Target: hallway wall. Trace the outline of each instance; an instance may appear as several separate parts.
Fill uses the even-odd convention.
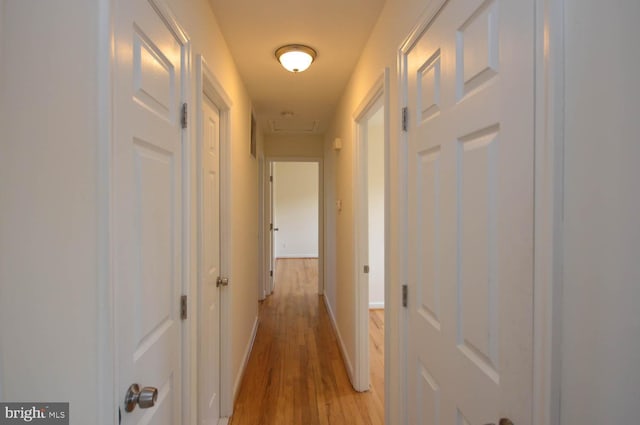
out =
[[[593,0],[565,0],[566,99],[565,160],[564,245],[562,357],[562,425],[580,424],[589,425],[638,423],[640,384],[640,266],[637,255],[640,251],[640,192],[637,185],[640,180],[640,122],[637,117],[640,106],[640,51],[637,44],[640,34],[637,21],[640,16],[640,2],[619,0],[604,3]],[[607,52],[603,58],[596,52]]]
[[[97,334],[99,317],[103,312],[98,303],[104,283],[103,262],[105,236],[100,208],[104,193],[98,159],[105,139],[100,139],[100,83],[97,79],[100,49],[99,0],[62,0],[51,2],[32,0],[6,0],[2,5],[0,28],[0,398],[4,401],[69,401],[73,407],[73,424],[106,423],[100,412],[98,401],[100,339]]]
[[[112,0],[58,0],[52,3],[35,0],[3,0],[0,16],[0,332],[0,396],[4,400],[71,401],[72,424],[117,424],[113,395],[113,373],[109,327],[112,293],[109,284],[109,178],[106,159],[110,156],[110,113],[109,36]],[[239,383],[243,358],[249,345],[257,318],[258,224],[257,161],[249,153],[251,103],[207,0],[164,0],[191,39],[192,64],[201,53],[231,99],[231,147],[230,240],[229,298],[232,315],[230,338],[231,385]],[[192,221],[195,227],[195,168],[191,179]],[[195,254],[190,265],[191,293],[195,293]],[[195,140],[195,114],[190,114],[191,141]],[[195,67],[192,68],[191,99],[195,99]],[[258,136],[258,155],[262,154],[263,136]],[[196,242],[192,229],[192,254]],[[197,382],[192,378],[192,395]],[[195,336],[195,320],[190,333]]]
[[[319,135],[301,135],[279,134],[265,134],[265,156],[271,158],[277,159],[290,158],[296,159],[305,158],[321,158],[323,155],[323,138]]]
[[[417,23],[418,19],[431,2],[423,0],[396,0],[386,3],[340,101],[336,109],[336,113],[325,138],[325,153],[326,167],[325,186],[332,186],[336,193],[326,192],[333,197],[327,197],[327,223],[335,221],[335,234],[328,234],[327,251],[335,245],[335,254],[331,257],[337,266],[335,279],[327,279],[328,301],[335,316],[336,322],[347,352],[348,361],[353,365],[355,350],[355,297],[356,289],[354,279],[354,230],[353,189],[355,132],[353,114],[387,67],[390,71],[390,114],[389,132],[391,136],[390,143],[390,217],[391,228],[390,241],[390,276],[398,276],[402,259],[398,257],[400,224],[397,207],[401,201],[398,197],[399,154],[398,146],[400,98],[398,89],[397,54],[399,47]],[[391,365],[389,387],[390,409],[386,417],[399,417],[400,401],[400,370],[396,367],[399,363],[398,348],[400,344],[397,317],[392,311],[387,326],[392,330],[391,350],[385,354]],[[391,305],[398,305],[400,282],[393,279],[389,282],[392,289],[388,295]],[[333,151],[331,144],[335,137],[342,137],[343,147],[340,151]],[[342,200],[342,211],[338,212],[335,207],[335,200]]]

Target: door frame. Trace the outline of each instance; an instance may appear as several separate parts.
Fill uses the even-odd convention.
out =
[[[564,156],[564,0],[534,0],[534,7],[531,12],[535,14],[533,54],[535,58],[534,88],[534,213],[533,364],[533,395],[532,424],[560,425],[561,353],[561,316],[563,227],[562,223]],[[400,286],[408,280],[408,270],[406,260],[408,236],[407,217],[408,212],[407,197],[408,134],[400,128],[399,141],[399,176],[398,187],[400,200],[399,213],[401,220],[399,231]],[[409,52],[447,0],[437,0],[427,7],[398,50],[399,103],[400,109],[408,106],[408,80],[407,57]],[[400,398],[386,399],[395,418],[386,415],[385,421],[407,424],[407,407],[408,394],[406,368],[408,333],[408,321],[407,310],[394,298],[396,308],[401,309],[398,340],[393,342],[400,345]]]
[[[353,193],[354,217],[354,282],[356,282],[355,306],[355,351],[354,374],[352,384],[355,390],[361,392],[370,390],[369,343],[369,299],[368,276],[363,271],[363,267],[368,261],[368,238],[367,165],[368,160],[366,147],[367,139],[361,127],[366,124],[372,112],[381,106],[384,110],[384,161],[385,165],[384,182],[385,209],[384,213],[385,259],[384,285],[385,289],[385,323],[387,323],[389,300],[390,286],[389,265],[390,239],[390,211],[389,154],[390,150],[389,123],[389,69],[385,67],[353,114],[353,127],[355,144],[354,165],[354,189]],[[384,327],[385,354],[389,352],[388,326]],[[385,358],[385,393],[389,392],[388,381],[388,363]]]
[[[272,174],[273,164],[277,162],[293,162],[318,163],[318,294],[323,296],[324,290],[324,182],[323,157],[297,157],[267,156],[264,161],[267,165],[264,169],[265,174],[264,177],[266,183],[270,183],[269,178]],[[273,221],[273,209],[274,205],[273,198],[273,184],[265,184],[265,189],[267,192],[265,195],[265,201],[266,207],[270,207],[271,211],[269,220]],[[270,253],[273,260],[274,276],[270,279],[271,285],[268,295],[274,291],[275,273],[275,248],[272,243],[275,238],[271,237],[272,248]],[[267,241],[269,238],[266,232],[270,232],[269,223],[266,223],[264,231]]]
[[[262,167],[262,174],[259,178],[262,183],[260,186],[262,194],[262,214],[260,228],[260,232],[262,235],[262,246],[263,256],[260,270],[263,277],[263,286],[259,295],[259,300],[265,299],[272,294],[274,287],[274,261],[273,254],[274,250],[273,241],[274,240],[272,228],[273,218],[273,210],[272,206],[273,196],[272,189],[273,183],[271,177],[273,173],[273,163],[264,157],[261,157]]]
[[[258,259],[259,263],[258,288],[258,300],[261,301],[265,299],[267,294],[267,287],[269,283],[267,277],[268,272],[265,269],[266,264],[265,233],[265,202],[264,177],[265,173],[264,169],[265,165],[264,157],[259,153],[258,162],[258,219],[259,217],[258,224],[259,228],[258,233]]]
[[[203,119],[202,103],[206,97],[213,102],[218,109],[220,114],[219,166],[220,180],[219,192],[220,202],[219,208],[220,228],[220,276],[225,276],[231,280],[230,269],[229,247],[230,237],[229,233],[230,211],[229,195],[230,191],[230,123],[232,102],[226,91],[202,55],[198,54],[196,58],[196,101],[194,105],[197,118],[196,131],[197,136],[196,140],[200,143],[203,137],[201,128]],[[228,288],[223,287],[219,292],[220,324],[220,418],[230,417],[233,411],[233,394],[230,371],[231,347],[229,299]],[[197,392],[197,349],[199,344],[196,319],[190,329],[195,330],[194,337],[190,339],[190,347],[193,361],[191,371],[193,383],[189,390]],[[192,293],[197,295],[199,282],[194,278],[190,283],[195,286]],[[197,304],[194,299],[191,317],[197,317]],[[199,156],[194,163],[199,165]]]

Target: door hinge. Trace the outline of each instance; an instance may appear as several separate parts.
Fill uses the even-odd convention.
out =
[[[272,182],[273,182],[273,176],[269,176],[269,181]]]
[[[408,284],[407,286],[406,284],[402,286],[402,305],[403,307],[407,307],[408,305]]]
[[[402,110],[402,130],[406,132],[408,131],[408,107],[403,107]]]
[[[270,272],[270,277],[273,277],[273,270],[270,270],[269,274]]]
[[[227,287],[229,283],[229,279],[228,278],[218,277],[216,282],[216,286],[218,287],[223,286]]]
[[[188,309],[187,304],[187,295],[183,295],[181,296],[180,305],[180,314],[181,320],[186,320],[187,318],[187,313]]]
[[[270,223],[270,229],[268,229],[272,231],[273,229],[273,223]]]
[[[365,274],[368,274],[370,270],[370,269],[369,265],[366,265],[362,268],[365,270],[363,270]]]
[[[183,103],[181,110],[181,126],[184,130],[185,129],[187,128],[188,118],[188,108],[187,103]]]

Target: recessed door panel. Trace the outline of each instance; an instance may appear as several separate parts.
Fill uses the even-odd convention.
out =
[[[431,326],[440,331],[440,317],[441,303],[440,299],[441,283],[439,276],[440,238],[439,239],[440,221],[440,148],[436,147],[420,153],[417,172],[418,176],[419,198],[418,205],[419,211],[417,212],[418,226],[417,232],[421,242],[418,255],[423,259],[418,266],[419,268],[417,284],[417,299],[421,304],[418,308],[419,313]]]

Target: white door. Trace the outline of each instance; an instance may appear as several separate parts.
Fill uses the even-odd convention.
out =
[[[216,107],[205,97],[203,102],[202,143],[200,154],[201,161],[200,180],[201,184],[200,225],[200,241],[199,324],[198,384],[199,398],[199,424],[217,424],[220,412],[220,399],[219,395],[220,381],[220,326],[219,289],[216,284],[220,267],[220,237],[219,214],[220,209],[219,184],[219,138],[220,132],[219,113]]]
[[[410,424],[479,425],[498,422],[500,418],[509,418],[517,425],[531,425],[532,395],[533,191],[533,29],[534,5],[532,0],[448,0],[410,50],[407,59],[409,127],[408,134],[408,273],[409,295],[407,374],[408,420]]]
[[[180,298],[182,290],[182,141],[181,116],[184,42],[167,23],[171,20],[146,0],[121,0],[116,3],[114,115],[113,158],[113,244],[116,318],[117,370],[118,393],[123,424],[177,425],[182,422],[182,327],[180,315]],[[129,386],[134,383],[158,390],[155,406],[143,409],[139,404],[130,412],[126,412],[124,400]]]

